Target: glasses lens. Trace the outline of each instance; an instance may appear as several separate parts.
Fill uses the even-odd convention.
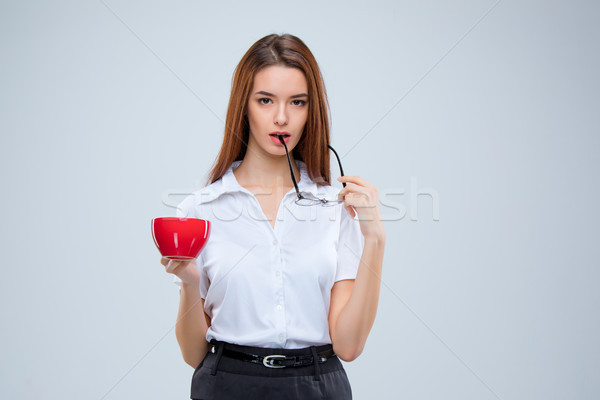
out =
[[[303,198],[295,201],[297,205],[306,206],[320,205],[329,207],[344,203],[344,199],[331,199],[331,200],[312,198]]]
[[[321,204],[321,201],[317,199],[307,198],[303,198],[296,200],[296,204],[303,206],[310,206],[314,205]]]
[[[324,200],[323,205],[324,206],[333,206],[344,203],[344,200],[342,199],[336,199],[332,200]]]

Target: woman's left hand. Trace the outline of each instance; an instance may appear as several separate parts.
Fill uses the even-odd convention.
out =
[[[358,212],[361,231],[365,238],[385,239],[385,232],[381,216],[377,188],[359,176],[343,176],[338,178],[338,181],[348,183],[338,194],[338,198],[344,199],[344,207],[353,219]]]

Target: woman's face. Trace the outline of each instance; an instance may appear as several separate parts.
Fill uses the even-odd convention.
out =
[[[290,153],[300,140],[308,115],[308,92],[306,79],[303,72],[299,69],[281,66],[268,66],[255,74],[253,87],[250,93],[247,109],[250,132],[248,147],[263,154],[285,156],[285,149],[279,140],[273,132],[283,132],[290,135],[284,139]]]

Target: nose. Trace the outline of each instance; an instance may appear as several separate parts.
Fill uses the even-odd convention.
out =
[[[280,105],[277,109],[275,117],[275,124],[280,125],[284,125],[288,123],[288,120],[286,106],[285,104],[280,104]]]

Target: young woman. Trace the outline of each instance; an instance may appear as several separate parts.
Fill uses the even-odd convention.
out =
[[[194,368],[191,399],[352,399],[351,387],[341,361],[352,361],[361,354],[376,316],[385,240],[376,187],[359,176],[341,176],[338,180],[345,187],[331,184],[330,157],[330,132],[326,91],[318,65],[308,47],[296,36],[271,34],[257,41],[246,53],[235,70],[221,151],[211,171],[208,185],[189,196],[178,206],[177,216],[211,220],[212,228],[208,242],[197,260],[184,262],[160,260],[180,287],[180,304],[176,327],[176,335],[184,360]]]

